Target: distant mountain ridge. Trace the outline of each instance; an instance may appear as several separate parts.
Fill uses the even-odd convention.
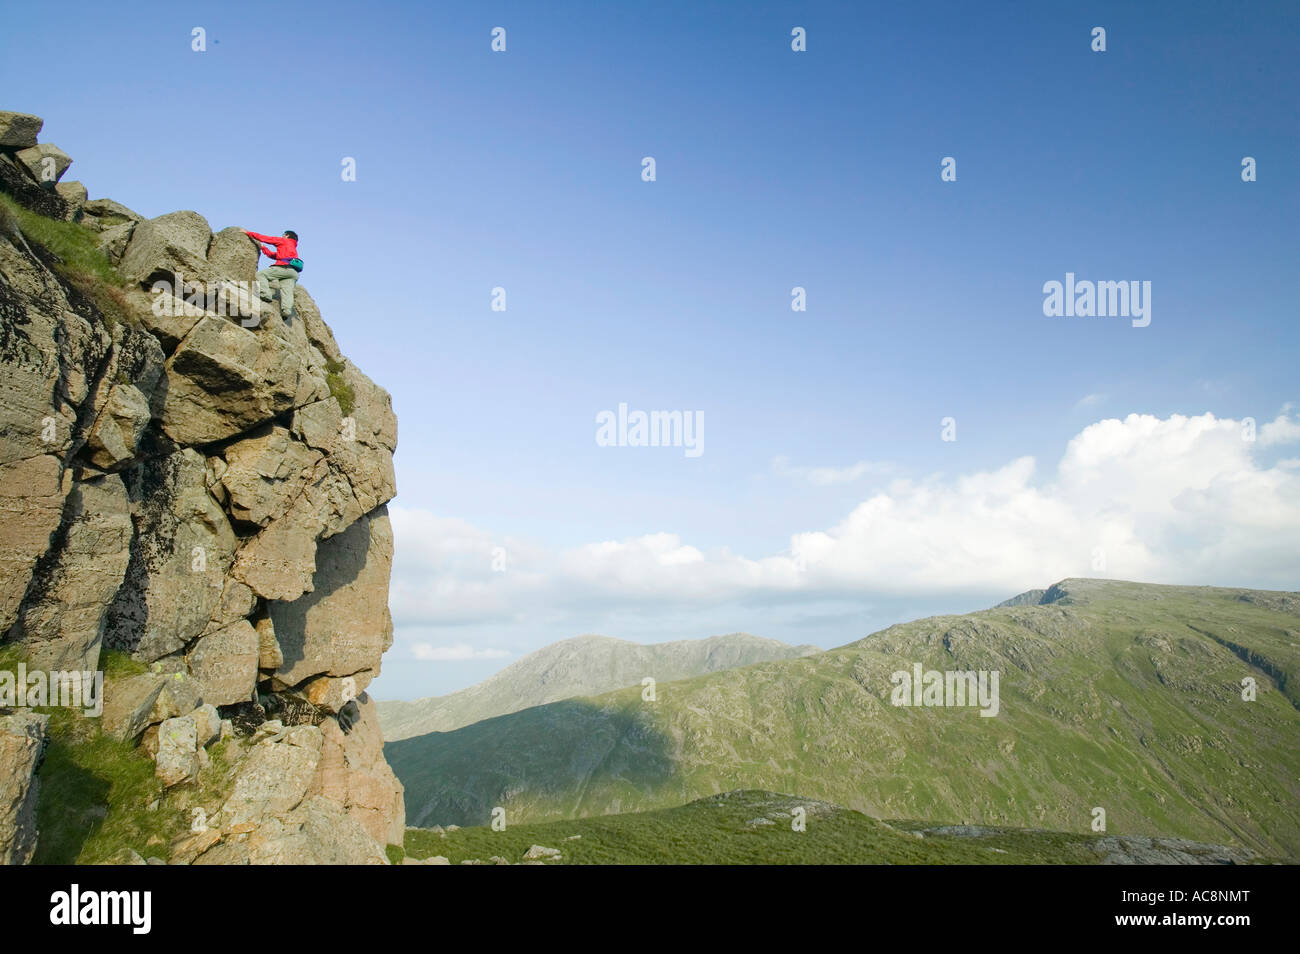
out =
[[[1048,589],[1031,589],[994,605],[994,609],[1033,605],[1040,605],[1051,600],[1045,599]]]
[[[1300,859],[1300,593],[1069,578],[1050,588],[1037,603],[906,622],[807,658],[769,662],[659,685],[652,704],[636,688],[538,706],[451,732],[386,743],[385,753],[404,786],[411,825],[483,825],[500,805],[514,824],[657,810],[732,789],[794,792],[881,818],[924,819],[931,824],[1035,828],[1088,833],[1097,807],[1105,809],[1109,835],[1167,837],[1248,848],[1266,856]],[[901,707],[891,702],[892,674],[916,664],[938,671],[1000,671],[1000,710],[986,719],[970,707]],[[1257,687],[1257,697],[1244,698],[1243,684]]]
[[[391,742],[433,732],[449,732],[486,719],[578,696],[596,695],[640,684],[645,677],[668,682],[764,662],[808,656],[823,651],[814,645],[794,645],[745,633],[735,633],[700,639],[644,644],[598,635],[584,635],[556,642],[523,657],[478,684],[450,694],[411,701],[379,701],[378,716],[385,740]]]

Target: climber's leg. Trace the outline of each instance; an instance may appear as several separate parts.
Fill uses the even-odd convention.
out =
[[[273,294],[270,283],[272,268],[269,267],[258,272],[256,277],[260,296],[262,300],[267,301],[273,300]]]
[[[283,270],[292,273],[282,278],[280,282],[280,292],[282,312],[286,320],[296,317],[294,306],[294,296],[297,274],[295,270],[287,268]]]

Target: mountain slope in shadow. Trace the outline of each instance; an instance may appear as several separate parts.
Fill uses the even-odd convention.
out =
[[[1164,586],[1097,580],[1065,580],[1048,591],[1051,601],[898,624],[854,643],[807,658],[764,663],[657,686],[655,702],[644,701],[639,687],[525,710],[460,729],[387,744],[386,755],[406,787],[409,825],[484,824],[498,805],[514,823],[657,809],[736,789],[794,792],[881,818],[913,818],[938,823],[1090,831],[1095,809],[1104,809],[1109,834],[1178,836],[1202,842],[1242,845],[1269,857],[1300,857],[1300,701],[1295,696],[1300,656],[1300,594],[1220,588]],[[996,717],[983,718],[975,707],[893,706],[891,675],[916,663],[928,670],[998,670],[1001,706]],[[1255,680],[1257,699],[1243,700],[1243,679]]]
[[[529,654],[478,684],[447,695],[411,701],[379,702],[378,713],[385,740],[395,741],[432,732],[448,732],[485,719],[568,698],[595,695],[643,683],[645,677],[667,682],[765,661],[802,657],[822,650],[812,645],[795,646],[742,632],[703,639],[644,644],[597,635],[586,635],[560,641]]]

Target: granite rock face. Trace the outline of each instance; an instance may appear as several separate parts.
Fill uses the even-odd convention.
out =
[[[385,505],[396,493],[392,459],[398,433],[389,395],[346,360],[306,289],[297,289],[298,320],[285,324],[276,303],[259,302],[254,288],[257,248],[239,227],[216,230],[193,210],[147,218],[107,198],[90,199],[82,183],[57,183],[72,160],[54,146],[37,142],[41,118],[0,110],[0,190],[25,211],[85,230],[121,283],[110,288],[113,310],[5,211],[0,221],[0,641],[31,669],[101,671],[103,650],[132,657],[105,680],[101,731],[149,751],[169,792],[203,784],[207,748],[223,739],[234,787],[218,820],[172,845],[173,862],[385,863],[383,847],[405,831],[402,790],[385,761],[373,704],[364,693],[393,637],[387,597],[393,542]],[[47,734],[44,718],[0,710],[0,861],[26,862],[36,843],[34,813]]]

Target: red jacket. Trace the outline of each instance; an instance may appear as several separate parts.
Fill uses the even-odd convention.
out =
[[[269,248],[265,245],[259,246],[263,254],[274,259],[275,265],[286,265],[292,259],[298,257],[297,250],[297,241],[288,237],[275,237],[263,235],[245,230],[247,235],[261,242],[271,243],[275,248]]]

